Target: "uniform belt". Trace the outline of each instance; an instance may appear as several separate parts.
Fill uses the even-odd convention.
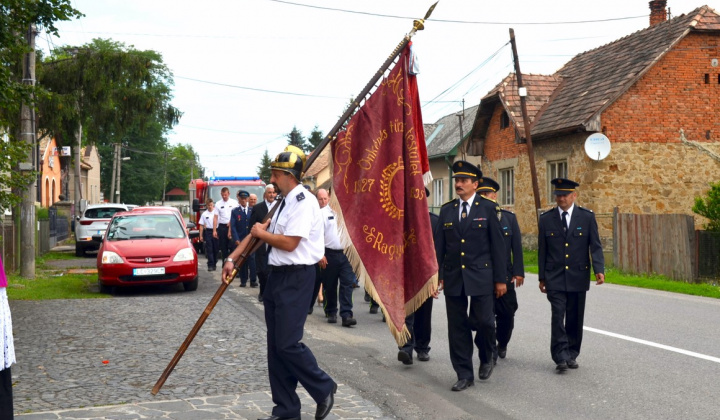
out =
[[[280,272],[290,272],[297,271],[311,266],[309,265],[292,265],[274,266],[270,265],[269,268],[271,271]]]
[[[343,253],[344,251],[342,249],[338,250],[327,248],[325,248],[325,253]]]

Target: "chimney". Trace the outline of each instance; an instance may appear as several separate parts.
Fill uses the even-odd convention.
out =
[[[666,9],[667,1],[665,0],[654,0],[649,2],[649,7],[651,11],[649,19],[650,26],[653,26],[659,23],[663,22],[667,20],[667,13]]]

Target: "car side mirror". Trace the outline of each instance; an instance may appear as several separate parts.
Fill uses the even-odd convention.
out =
[[[187,226],[188,229],[191,230],[197,229],[197,225],[193,222],[188,221],[186,226]]]
[[[197,212],[200,210],[200,206],[199,199],[195,198],[192,202],[192,206],[193,212]]]
[[[103,235],[101,234],[94,234],[96,235],[92,235],[92,241],[95,242],[102,242],[103,240]]]
[[[189,238],[192,239],[199,238],[200,234],[198,230],[193,230],[189,232]]]

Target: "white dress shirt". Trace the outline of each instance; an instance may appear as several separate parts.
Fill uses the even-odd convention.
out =
[[[220,200],[216,204],[215,208],[218,213],[218,224],[229,224],[232,210],[239,206],[238,202],[230,197],[227,201]]]
[[[336,250],[344,250],[339,235],[337,223],[337,218],[336,214],[329,205],[327,205],[319,210],[324,224],[324,230],[325,248]]]
[[[271,249],[268,259],[268,264],[272,266],[299,265],[309,265],[316,264],[324,255],[324,228],[320,213],[320,209],[316,197],[299,184],[285,196],[285,206],[278,209],[274,215],[268,230],[272,233],[300,237],[301,239],[296,249],[291,252],[284,251],[274,247]]]
[[[564,228],[569,229],[572,213],[574,209],[574,203],[567,209],[569,210],[565,210],[568,214],[566,218],[567,222],[567,226]],[[557,208],[561,219],[562,221],[562,214],[564,211],[559,206]]]

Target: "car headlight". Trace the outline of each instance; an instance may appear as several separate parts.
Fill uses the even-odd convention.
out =
[[[107,251],[103,251],[102,258],[101,260],[102,264],[120,264],[124,263],[123,259],[116,253],[115,252]]]
[[[177,253],[173,260],[173,261],[177,262],[184,261],[190,261],[194,260],[193,248],[184,248]]]

